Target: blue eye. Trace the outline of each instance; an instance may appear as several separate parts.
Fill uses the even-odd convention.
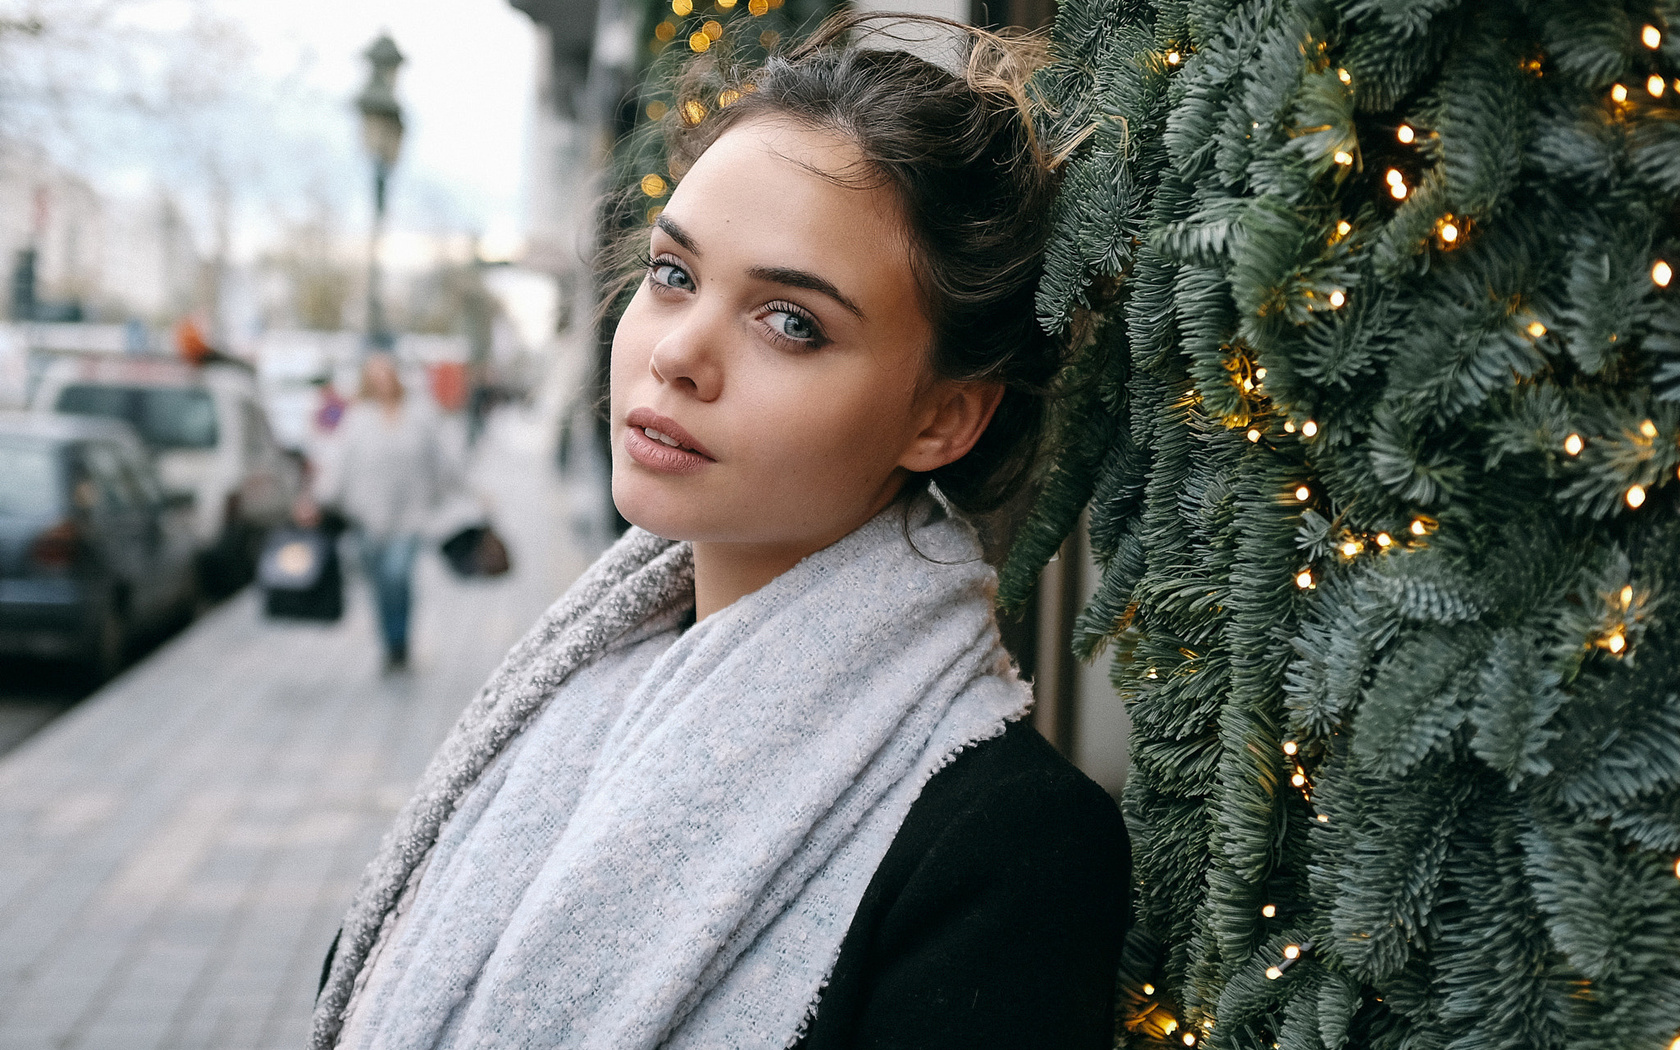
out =
[[[776,310],[767,315],[767,321],[777,333],[785,337],[801,341],[812,341],[817,334],[814,326],[808,318],[788,311]]]
[[[649,261],[649,276],[655,283],[679,290],[693,290],[694,285],[691,276],[679,266],[673,263],[661,261]]]

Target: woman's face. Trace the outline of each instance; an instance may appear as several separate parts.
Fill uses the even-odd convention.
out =
[[[651,233],[649,272],[615,331],[611,372],[614,500],[626,519],[666,539],[755,544],[803,555],[838,540],[890,502],[911,470],[925,472],[961,456],[979,433],[953,443],[939,425],[954,384],[931,379],[926,356],[932,334],[912,271],[909,244],[895,195],[887,186],[842,186],[817,172],[860,175],[858,150],[840,136],[782,121],[755,121],[727,131],[701,156],[674,192]]]

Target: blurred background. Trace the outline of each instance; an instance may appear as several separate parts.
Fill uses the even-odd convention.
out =
[[[609,503],[600,404],[607,336],[594,319],[606,283],[592,264],[598,243],[655,217],[672,187],[656,146],[657,126],[675,103],[661,88],[669,66],[724,39],[750,60],[834,10],[827,0],[0,0],[0,849],[0,1050],[301,1047],[322,957],[365,863],[448,726],[509,647],[624,526]],[[1103,785],[1117,791],[1125,775],[1125,715],[1103,676],[1066,656],[1071,620],[1097,578],[1078,535],[1048,572],[1036,606],[1006,634],[1039,696],[1038,726]],[[863,6],[1037,29],[1054,19],[1053,0],[892,0]],[[378,418],[413,440],[380,444]]]

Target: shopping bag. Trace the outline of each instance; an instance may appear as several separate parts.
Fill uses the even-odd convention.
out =
[[[488,523],[473,525],[460,529],[443,541],[440,550],[445,560],[457,575],[468,578],[498,576],[510,571],[511,561],[505,542]]]
[[[276,618],[334,622],[342,616],[344,607],[343,580],[335,536],[326,530],[287,527],[274,529],[269,535],[258,563],[258,582],[264,594],[264,608],[267,615]]]

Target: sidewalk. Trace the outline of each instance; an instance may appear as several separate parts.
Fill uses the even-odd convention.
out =
[[[357,585],[345,620],[329,629],[264,622],[254,593],[243,593],[0,761],[0,1050],[301,1050],[324,952],[367,861],[442,735],[506,650],[599,550],[602,539],[587,523],[599,490],[589,477],[563,482],[553,471],[549,432],[534,424],[503,415],[481,445],[474,481],[495,498],[497,524],[508,536],[516,570],[503,580],[463,582],[449,578],[435,555],[421,559],[413,672],[382,679],[367,596]]]

